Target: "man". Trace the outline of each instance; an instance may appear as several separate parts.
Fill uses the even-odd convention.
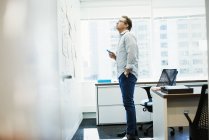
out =
[[[127,127],[126,130],[126,136],[128,140],[135,140],[138,134],[137,132],[136,121],[136,117],[134,99],[134,90],[138,75],[138,49],[137,42],[135,37],[130,31],[132,27],[132,23],[131,19],[126,16],[122,16],[117,23],[116,28],[119,32],[120,34],[120,38],[116,52],[116,54],[112,52],[109,52],[109,57],[115,60],[116,60],[117,68],[117,74],[122,95],[123,102],[126,112]]]

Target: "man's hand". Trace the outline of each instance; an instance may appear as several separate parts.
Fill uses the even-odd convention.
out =
[[[115,53],[111,52],[109,52],[109,57],[115,60],[116,60],[116,56]]]
[[[128,76],[131,70],[130,69],[126,69],[125,67],[124,75],[128,78]]]

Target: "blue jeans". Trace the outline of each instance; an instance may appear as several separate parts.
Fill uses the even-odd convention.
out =
[[[122,73],[119,78],[119,83],[122,95],[123,103],[124,106],[126,111],[126,118],[127,124],[126,133],[130,135],[137,135],[136,118],[135,106],[133,96],[134,98],[134,92],[135,86],[137,79],[133,74],[129,73],[128,78]]]

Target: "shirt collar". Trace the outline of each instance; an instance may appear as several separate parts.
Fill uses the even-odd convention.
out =
[[[129,30],[124,30],[124,31],[120,33],[120,35],[124,35],[126,32],[129,32]]]

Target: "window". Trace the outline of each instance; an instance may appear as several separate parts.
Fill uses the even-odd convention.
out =
[[[113,19],[106,20],[83,20],[81,23],[82,32],[83,32],[81,39],[82,51],[83,58],[82,65],[82,71],[83,79],[85,80],[110,79],[117,79],[116,65],[114,61],[110,59],[106,50],[107,49],[111,50],[111,51],[115,52],[118,42],[119,38],[119,34],[115,27],[117,20]],[[150,19],[133,19],[133,24],[132,31],[138,39],[138,45],[140,49],[139,58],[140,58],[139,63],[140,68],[139,73],[142,77],[150,77],[150,59],[151,55],[150,54]]]
[[[160,30],[167,30],[167,25],[161,25],[160,28]]]
[[[153,44],[156,44],[152,47],[158,47],[154,49],[156,50],[160,50],[161,56],[161,68],[165,68],[166,64],[168,68],[172,67],[176,67],[179,71],[178,76],[179,79],[194,79],[192,80],[201,79],[207,79],[207,55],[203,47],[205,47],[200,43],[204,40],[206,40],[206,31],[205,16],[200,15],[198,16],[175,17],[156,18],[154,21],[155,34],[154,35],[154,40]],[[162,27],[166,22],[167,28],[167,32],[166,30],[167,38],[168,39],[162,39],[165,32],[162,28]],[[162,56],[165,56],[165,48],[164,50],[166,42],[168,45],[167,49],[168,53],[168,59],[166,59]],[[160,38],[159,40],[155,38]],[[155,29],[159,28],[159,30]],[[159,47],[158,46],[157,44],[159,44]]]
[[[189,61],[185,59],[181,60],[180,61],[180,65],[183,65],[184,66],[189,64]]]
[[[202,60],[200,59],[193,59],[193,64],[202,64]]]
[[[168,52],[166,51],[162,51],[161,53],[161,57],[167,57],[168,56]]]
[[[160,46],[162,47],[160,48],[167,48],[168,47],[168,43],[166,42],[167,43],[161,42]]]
[[[182,24],[183,23],[176,25],[178,26],[178,30],[186,30],[188,27],[186,23]]]
[[[206,31],[205,16],[201,15],[196,16],[174,17],[154,18],[152,23],[150,18],[137,18],[133,19],[133,26],[132,31],[137,38],[139,50],[139,77],[140,81],[157,81],[163,68],[177,68],[179,72],[178,75],[178,79],[184,79],[182,80],[190,79],[194,80],[203,79],[207,79],[207,54],[205,49],[201,49],[202,46],[200,42],[204,42],[206,39]],[[110,59],[106,50],[107,49],[115,52],[118,43],[119,37],[118,31],[116,31],[115,26],[118,19],[95,19],[93,20],[81,20],[81,26],[82,34],[81,38],[82,52],[83,57],[82,64],[82,73],[84,81],[85,80],[112,79],[117,80],[116,63]]]
[[[185,41],[181,41],[183,42],[178,42],[178,45],[181,50],[182,47],[182,49],[186,48],[186,50],[187,50],[189,46],[189,42]]]
[[[160,34],[160,39],[167,39],[167,34]]]
[[[162,60],[161,63],[162,66],[166,66],[165,65],[167,66],[168,64],[168,60]]]

